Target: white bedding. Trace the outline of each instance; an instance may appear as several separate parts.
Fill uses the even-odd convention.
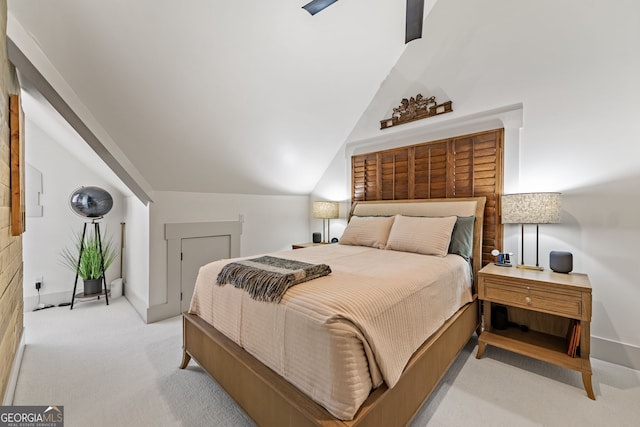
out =
[[[472,300],[469,263],[457,255],[439,257],[365,247],[333,244],[275,253],[269,255],[312,263],[327,263],[333,271],[330,275],[297,285],[287,291],[280,304],[261,302],[250,299],[247,293],[230,285],[221,286],[215,285],[218,272],[231,260],[220,260],[202,267],[199,273],[190,312],[198,315],[324,407],[337,418],[350,420],[373,388],[379,386],[383,380],[391,387],[396,383],[410,357],[424,341],[461,307]]]

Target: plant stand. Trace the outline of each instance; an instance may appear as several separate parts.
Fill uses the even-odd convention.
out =
[[[101,295],[105,296],[106,305],[109,305],[108,294],[106,283],[105,271],[100,229],[100,224],[95,218],[91,223],[85,222],[84,224],[80,247],[75,279],[70,310],[73,309],[76,297],[81,298],[97,297],[99,300]],[[83,292],[77,295],[76,294],[77,284],[79,275],[77,271],[79,269],[84,247],[84,240],[87,228],[87,224],[93,224],[95,235],[97,238],[101,257],[102,287],[102,291],[91,295],[87,295]]]

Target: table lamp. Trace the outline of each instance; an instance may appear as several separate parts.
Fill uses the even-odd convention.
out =
[[[539,243],[539,224],[544,224],[559,223],[561,206],[560,199],[560,193],[550,192],[540,192],[536,193],[527,193],[509,194],[501,196],[502,216],[502,224],[521,224],[521,247],[520,262],[517,268],[522,268],[538,270],[544,270],[539,265],[538,253]],[[524,224],[536,224],[536,266],[524,265]]]
[[[324,231],[325,229],[325,219],[327,223],[327,237],[330,238],[330,219],[338,218],[339,210],[339,206],[338,202],[322,201],[314,201],[313,204],[312,216],[315,218],[319,218],[323,219],[323,242],[328,243],[325,237]]]

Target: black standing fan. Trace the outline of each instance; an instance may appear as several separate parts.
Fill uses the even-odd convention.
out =
[[[77,214],[83,217],[94,219],[100,219],[112,209],[113,205],[113,200],[110,194],[105,190],[99,187],[91,186],[85,186],[77,189],[71,194],[69,202],[71,209]]]
[[[422,27],[424,11],[424,0],[406,0],[406,26],[405,43],[422,37]],[[314,0],[302,7],[306,10],[312,15],[318,13],[337,1],[338,0]]]

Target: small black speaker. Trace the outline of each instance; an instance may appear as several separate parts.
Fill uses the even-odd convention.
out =
[[[319,232],[314,232],[312,235],[313,239],[313,243],[321,243],[321,238],[322,240],[321,233]]]
[[[570,273],[573,268],[573,260],[572,253],[568,252],[560,251],[550,251],[550,269],[555,272],[562,273]]]
[[[496,305],[491,307],[491,324],[492,328],[499,330],[503,330],[507,329],[508,325],[508,314],[506,306]]]

